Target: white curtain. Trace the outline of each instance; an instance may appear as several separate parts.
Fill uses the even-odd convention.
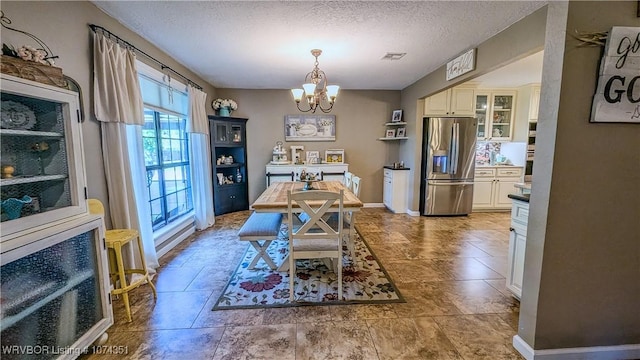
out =
[[[187,126],[187,131],[189,132],[190,150],[190,161],[195,218],[196,229],[200,230],[205,229],[211,226],[215,223],[215,217],[213,201],[213,193],[212,172],[208,120],[206,113],[206,100],[207,94],[188,84],[189,106],[189,120]]]
[[[144,249],[144,256],[148,271],[153,274],[159,265],[152,232],[146,186],[146,178],[140,125],[144,124],[143,105],[133,51],[123,48],[103,35],[94,33],[94,109],[97,119],[101,122],[103,155],[109,198],[109,208],[113,228],[126,228],[137,229],[140,233]],[[136,248],[129,246],[124,255],[129,266],[141,267]]]

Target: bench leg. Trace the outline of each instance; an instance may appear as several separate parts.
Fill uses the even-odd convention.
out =
[[[277,267],[266,251],[272,242],[272,240],[264,240],[264,243],[262,245],[257,241],[249,241],[256,250],[258,252],[250,264],[248,269],[253,270],[258,262],[261,258],[267,263],[272,270],[275,270]]]

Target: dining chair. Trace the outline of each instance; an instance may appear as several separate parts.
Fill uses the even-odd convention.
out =
[[[144,256],[144,250],[139,232],[135,229],[113,229],[105,231],[105,241],[108,252],[110,267],[110,277],[113,284],[113,288],[110,293],[115,296],[121,295],[125,306],[128,322],[132,321],[128,292],[146,283],[151,287],[155,300],[158,296],[154,285],[148,273]],[[125,269],[123,260],[122,247],[129,243],[135,242],[138,248],[140,256],[141,268],[135,268]],[[98,199],[88,199],[88,207],[91,214],[104,215],[104,206]],[[128,284],[126,276],[134,274],[140,274],[141,276],[135,280],[132,279]]]
[[[353,211],[347,211],[344,215],[344,228],[346,229],[346,233],[347,247],[353,259],[355,252],[355,231],[350,230],[354,227],[355,216]],[[359,198],[361,182],[361,178],[353,174],[351,181],[351,190],[355,196]]]
[[[321,259],[328,258],[332,260],[332,267],[337,276],[338,299],[342,300],[343,293],[342,288],[342,244],[343,226],[342,228],[344,193],[342,189],[339,193],[320,190],[313,190],[294,192],[287,192],[288,208],[287,212],[288,218],[289,254],[289,279],[290,301],[294,302],[296,267],[296,259]],[[322,216],[329,212],[338,212],[338,222],[331,226]],[[294,225],[293,221],[295,213],[301,211],[309,215],[299,224]]]
[[[358,198],[360,197],[360,193],[361,179],[360,177],[353,175],[352,179],[352,183],[351,190]]]
[[[344,184],[347,189],[352,190],[352,177],[355,175],[351,172],[347,171],[344,174]]]

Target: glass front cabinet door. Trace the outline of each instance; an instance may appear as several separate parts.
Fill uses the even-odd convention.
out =
[[[1,281],[2,294],[0,326],[0,336],[4,359],[74,359],[85,352],[94,353],[90,345],[103,334],[113,323],[108,273],[107,252],[103,244],[104,232],[102,217],[88,215],[23,235],[21,246],[3,246],[1,259]]]
[[[0,152],[1,233],[3,242],[23,230],[32,231],[40,226],[69,217],[86,213],[86,180],[82,151],[82,142],[79,115],[79,101],[77,93],[68,90],[10,76],[2,75],[1,97]]]

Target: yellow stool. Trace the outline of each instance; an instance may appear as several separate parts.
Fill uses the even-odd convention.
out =
[[[155,287],[149,277],[144,256],[144,250],[138,230],[132,229],[114,229],[112,230],[107,230],[105,234],[107,248],[109,252],[110,259],[110,276],[111,280],[114,284],[114,288],[111,292],[112,295],[122,295],[123,300],[127,313],[128,321],[132,322],[128,292],[147,282],[151,287],[154,295],[154,299],[158,297]],[[122,257],[122,247],[136,238],[142,265],[142,269],[125,269]],[[90,213],[104,215],[104,208],[102,203],[96,199],[89,199],[88,202]],[[144,276],[128,284],[126,274],[140,274]],[[116,280],[120,280],[120,287],[116,287]],[[112,269],[116,269],[112,273]]]

